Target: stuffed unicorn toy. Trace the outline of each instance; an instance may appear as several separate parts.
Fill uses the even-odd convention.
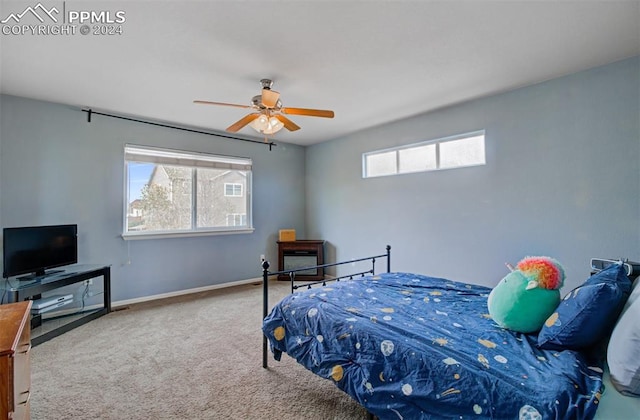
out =
[[[504,328],[523,333],[531,333],[539,331],[545,321],[553,312],[560,302],[560,289],[564,283],[565,276],[563,268],[558,261],[549,257],[526,257],[520,261],[515,269],[508,264],[507,265],[512,271],[499,282],[491,292],[488,298],[488,307],[490,315],[497,324]]]

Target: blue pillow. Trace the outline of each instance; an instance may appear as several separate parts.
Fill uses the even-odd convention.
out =
[[[577,350],[593,346],[609,336],[622,309],[631,291],[631,283],[622,264],[614,264],[592,276],[581,285],[568,293],[558,306],[555,311],[545,322],[538,336],[538,348],[560,350],[567,349]]]

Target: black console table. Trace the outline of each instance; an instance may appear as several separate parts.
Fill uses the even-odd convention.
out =
[[[31,341],[34,346],[106,314],[111,312],[110,266],[92,265],[76,265],[64,267],[64,271],[45,275],[28,280],[19,280],[15,278],[3,279],[0,293],[3,297],[3,303],[12,303],[27,300],[35,300],[40,299],[42,294],[49,291],[99,277],[103,277],[103,306],[99,308],[87,309],[83,308],[71,316],[67,315],[51,319],[53,327],[45,330],[44,326],[51,320],[43,320],[40,315],[32,315],[31,319],[32,333]]]

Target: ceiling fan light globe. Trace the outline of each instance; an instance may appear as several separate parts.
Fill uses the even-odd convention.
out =
[[[259,117],[255,119],[249,124],[252,128],[261,133],[266,129],[268,129],[269,125],[269,121],[266,115],[260,115]]]
[[[266,128],[264,128],[261,132],[268,135],[276,133],[284,127],[284,124],[276,118],[274,117],[270,117]]]
[[[278,131],[284,127],[284,125],[280,120],[273,116],[269,118],[269,126],[272,131],[273,129],[273,132],[277,132]]]

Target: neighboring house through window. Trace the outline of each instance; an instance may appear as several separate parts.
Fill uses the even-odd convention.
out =
[[[180,236],[198,234],[251,232],[253,228],[251,222],[251,203],[252,161],[246,158],[232,157],[131,145],[125,145],[126,196],[127,207],[123,237],[128,238],[158,236]]]

